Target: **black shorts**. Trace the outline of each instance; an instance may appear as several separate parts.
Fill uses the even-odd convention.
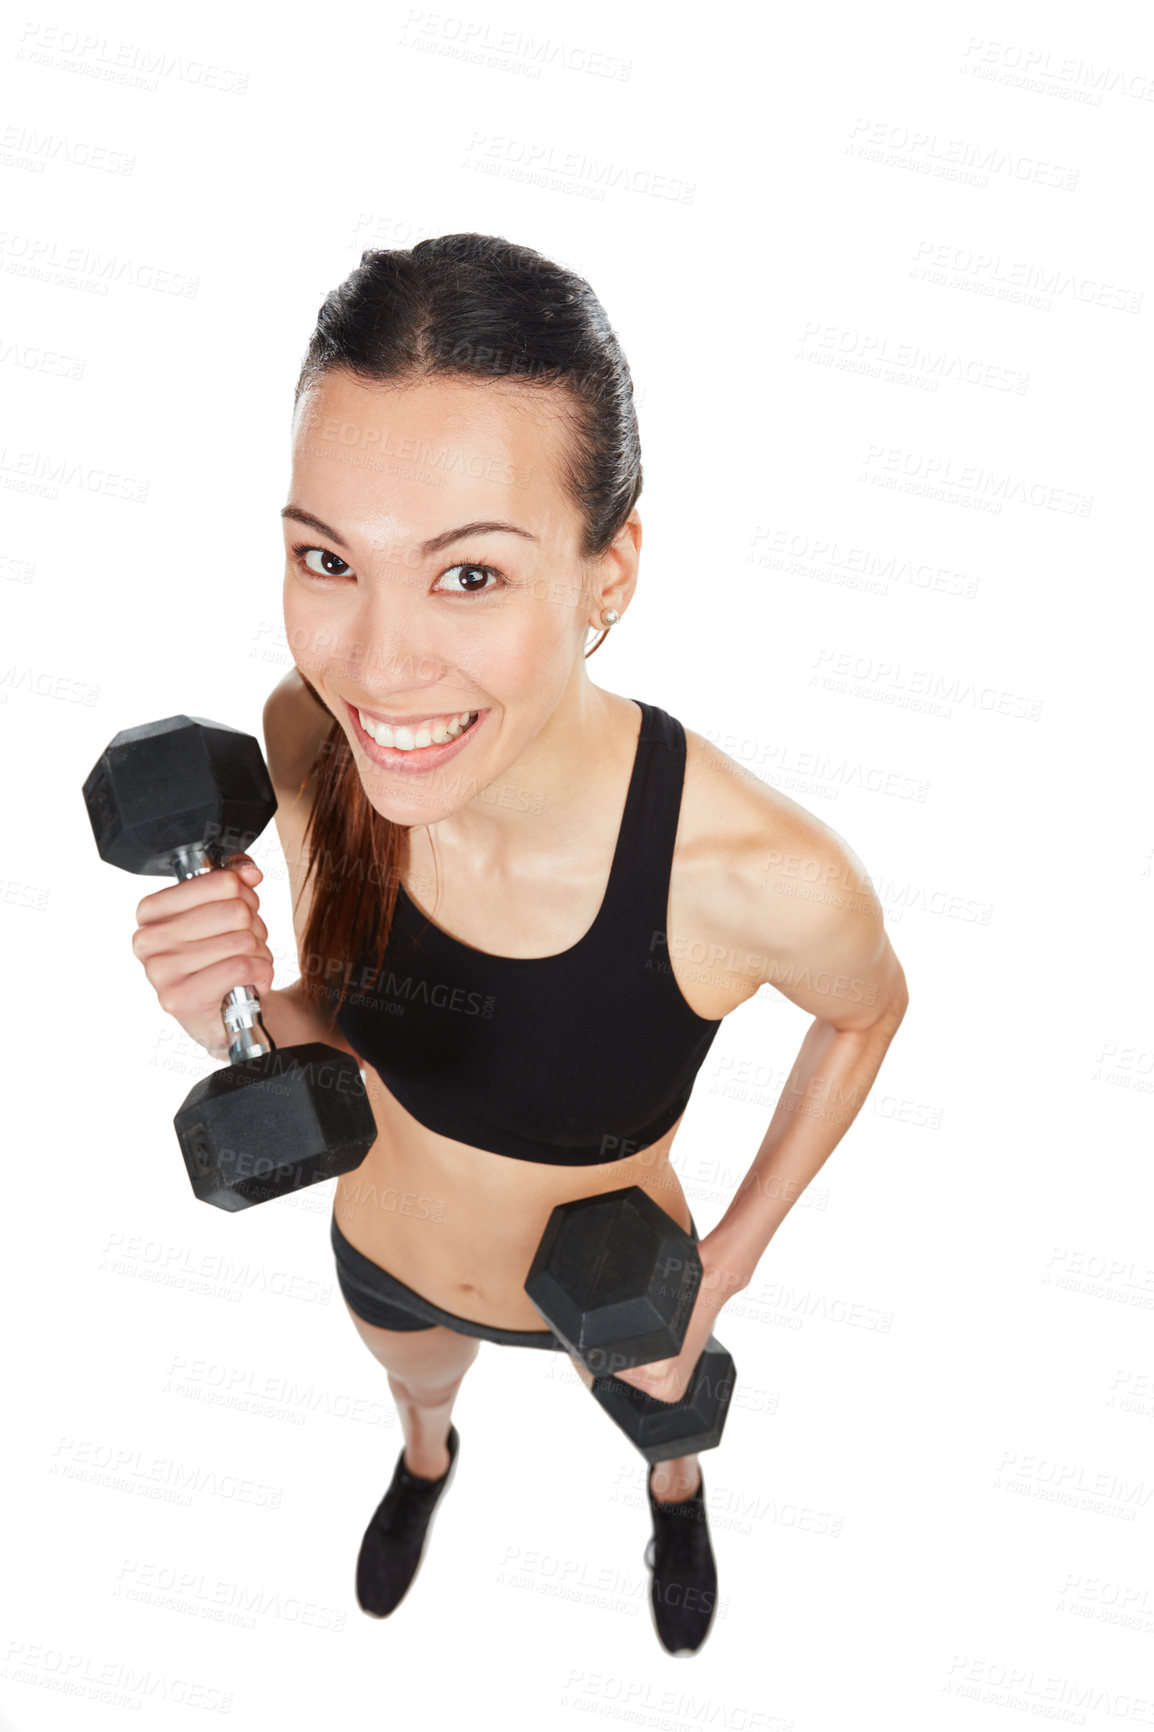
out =
[[[549,1328],[530,1330],[503,1329],[464,1319],[431,1303],[353,1247],[339,1228],[333,1213],[330,1236],[336,1263],[338,1285],[349,1307],[367,1323],[392,1330],[417,1331],[440,1325],[469,1336],[505,1345],[568,1351]],[[699,1237],[691,1216],[691,1233],[695,1240]]]

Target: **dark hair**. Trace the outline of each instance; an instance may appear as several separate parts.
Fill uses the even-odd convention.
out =
[[[439,377],[510,382],[551,391],[565,419],[561,481],[582,515],[581,559],[593,561],[608,549],[628,518],[643,488],[640,443],[629,364],[599,300],[585,280],[535,251],[495,236],[465,233],[423,240],[409,250],[365,250],[356,269],[324,299],[298,378],[293,405],[313,381],[338,368],[365,383],[404,383]],[[335,719],[309,774],[317,786],[304,840],[314,897],[303,939],[302,978],[306,992],[328,996],[334,1018],[347,992],[368,982],[350,979],[351,970],[370,947],[382,968],[400,880],[407,861],[408,827],[383,818],[368,802],[343,728]],[[363,895],[366,876],[374,893]]]

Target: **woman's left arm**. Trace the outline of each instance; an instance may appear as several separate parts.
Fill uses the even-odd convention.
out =
[[[748,980],[772,985],[815,1018],[804,1038],[758,1152],[719,1223],[698,1242],[704,1275],[680,1355],[617,1374],[661,1400],[679,1400],[723,1304],[750,1283],[761,1257],[785,1216],[840,1142],[864,1103],[909,1003],[905,975],[885,932],[880,904],[860,861],[836,834],[813,818],[796,831],[794,851],[773,850],[767,867],[765,846],[744,850],[727,879],[724,901],[730,942],[724,948]]]

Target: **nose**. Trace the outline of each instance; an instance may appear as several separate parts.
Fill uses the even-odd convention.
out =
[[[359,604],[348,623],[349,631],[342,644],[341,655],[347,676],[365,695],[372,693],[396,707],[403,707],[403,695],[445,683],[449,665],[430,640],[428,613],[420,605],[424,595],[403,572],[389,573],[389,581],[366,585],[358,598]]]

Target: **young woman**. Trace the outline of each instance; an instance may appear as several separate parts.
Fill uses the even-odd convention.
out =
[[[482,1341],[559,1350],[522,1285],[550,1212],[559,1203],[635,1183],[698,1237],[669,1155],[696,1075],[723,1017],[769,982],[814,1017],[760,1150],[718,1225],[698,1242],[705,1275],[680,1355],[621,1375],[663,1401],[679,1398],[723,1304],[748,1284],[774,1231],[856,1116],[906,1009],[906,985],[861,862],[834,832],[654,705],[603,690],[589,680],[587,637],[623,623],[638,579],[642,470],[629,367],[601,306],[586,282],[531,250],[469,233],[371,253],[323,303],[297,384],[286,536],[285,625],[295,664],[265,705],[266,748],[293,890],[301,979],[277,991],[251,861],[162,889],[140,903],[134,946],[164,1007],[218,1057],[227,1051],[218,1006],[229,987],[253,982],[276,1044],[325,1039],[360,1058],[380,1133],[363,1165],[337,1182],[331,1231],[341,1290],[357,1331],[386,1369],[406,1441],[358,1555],[357,1596],[366,1612],[388,1616],[410,1587],[458,1454],[453,1402]],[[660,1640],[672,1652],[696,1652],[711,1626],[717,1591],[699,1458],[690,1454],[649,1471],[651,1603]]]

